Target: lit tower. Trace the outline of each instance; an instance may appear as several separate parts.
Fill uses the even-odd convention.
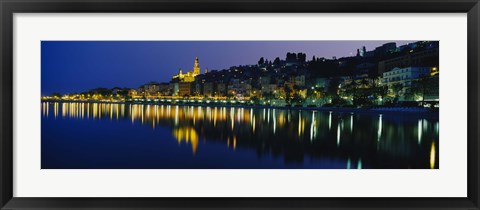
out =
[[[195,76],[196,75],[200,74],[200,69],[198,57],[197,58],[196,56],[195,61],[193,72]]]

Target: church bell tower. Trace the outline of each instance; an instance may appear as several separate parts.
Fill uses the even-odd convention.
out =
[[[196,57],[195,60],[195,62],[193,70],[195,72],[192,72],[196,75],[200,74],[200,69],[198,57]]]

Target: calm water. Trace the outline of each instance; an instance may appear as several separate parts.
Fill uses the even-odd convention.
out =
[[[41,102],[42,116],[41,127],[42,136],[41,161],[43,169],[181,169],[204,168],[213,169],[230,168],[234,169],[283,168],[348,169],[366,168],[371,169],[438,168],[438,144],[439,119],[411,114],[360,114],[332,112],[304,111],[266,108],[212,107],[164,105],[118,104],[96,103],[63,103]]]

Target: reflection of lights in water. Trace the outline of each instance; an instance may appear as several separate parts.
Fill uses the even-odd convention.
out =
[[[94,103],[93,102],[92,107],[93,118],[96,119],[98,111],[98,107],[96,103]]]
[[[350,169],[351,169],[351,160],[349,157],[347,160],[347,167],[345,168]]]
[[[301,123],[301,130],[302,136],[304,134],[305,126],[306,118],[304,118]]]
[[[312,119],[310,131],[310,140],[313,141],[313,138],[314,140],[316,134],[315,131],[316,126],[315,111],[313,111],[312,114]]]
[[[362,162],[361,157],[358,161],[357,169],[362,169]]]
[[[109,111],[110,109],[110,120],[114,119],[113,118],[113,106],[110,104],[109,108],[110,107]]]
[[[196,154],[197,149],[198,145],[198,140],[199,138],[197,133],[194,128],[190,127],[185,127],[181,128],[177,128],[173,130],[173,135],[177,140],[178,144],[181,144],[182,141],[184,141],[188,144],[191,144],[193,154]]]
[[[266,114],[266,111],[264,107],[263,112],[263,121],[265,121],[266,116],[265,118]]]
[[[270,120],[270,109],[268,109],[267,121],[269,124]]]
[[[340,124],[338,124],[337,127],[337,146],[341,145],[340,144],[341,134]]]
[[[241,117],[242,115],[241,119],[244,120],[245,120],[246,116],[245,118],[245,112],[243,106],[241,109]]]
[[[46,110],[45,106],[46,108],[45,103],[47,102],[42,102],[41,105],[42,112],[42,116],[45,116],[46,111],[45,108]]]
[[[436,122],[435,125],[435,134],[438,135],[439,133],[439,122]],[[47,113],[48,115],[48,110]]]
[[[62,103],[61,107],[62,111],[62,117],[65,117],[66,115],[66,111],[67,111],[66,107],[66,103]]]
[[[231,129],[233,132],[234,126],[234,111],[232,111],[233,107],[230,112],[231,125]]]
[[[432,142],[430,152],[430,167],[432,170],[435,166],[436,160],[436,153],[435,142]]]
[[[364,120],[363,115],[350,114],[350,119],[346,116],[337,122],[337,117],[332,112],[328,113],[317,112],[276,109],[272,109],[270,114],[265,110],[265,121],[262,121],[262,109],[250,108],[240,108],[236,107],[229,113],[231,107],[211,107],[209,112],[213,118],[212,121],[208,121],[208,115],[205,114],[207,107],[195,106],[185,106],[145,104],[143,109],[141,104],[133,104],[72,103],[45,103],[41,104],[44,117],[49,111],[52,120],[54,115],[63,115],[68,118],[79,119],[88,117],[98,119],[102,118],[106,120],[114,115],[113,119],[125,120],[129,125],[131,120],[137,124],[143,116],[146,126],[157,129],[162,125],[166,127],[180,127],[188,126],[196,129],[198,136],[201,132],[211,132],[212,128],[226,128],[226,132],[218,135],[224,144],[228,134],[230,138],[229,143],[231,147],[236,147],[237,141],[244,135],[259,139],[265,135],[276,134],[277,129],[281,135],[292,131],[294,136],[282,136],[278,138],[291,138],[297,140],[308,138],[313,142],[321,137],[336,141],[338,148],[334,145],[329,145],[337,149],[351,143],[349,139],[348,128],[352,133],[354,128],[360,129],[364,122],[369,124],[364,127],[379,125],[377,130],[367,130],[365,136],[373,141],[385,140],[389,136],[397,134],[398,130],[391,131],[397,125],[392,123],[387,115],[368,117],[368,120]],[[423,139],[432,134],[432,138],[436,138],[435,134],[439,128],[439,122],[420,119],[415,125],[415,119],[413,124],[405,124],[407,134],[398,142],[387,142],[394,145],[384,145],[381,152],[390,152],[407,157],[411,151],[408,145],[416,140],[414,135],[418,133],[418,140],[423,142]],[[438,154],[436,154],[436,141],[432,150],[421,150],[425,156],[430,158],[430,165],[425,167],[438,167]],[[350,158],[350,168],[357,168],[358,156]],[[330,133],[326,124],[328,119],[329,126],[337,125],[336,133]],[[232,132],[228,127],[235,131],[242,132],[242,136],[234,137]],[[273,125],[267,123],[267,113],[269,118]],[[354,125],[362,120],[361,126]],[[299,115],[296,121],[293,115]],[[261,117],[257,123],[256,116]],[[296,128],[299,136],[295,135]],[[289,116],[292,121],[287,121]],[[385,124],[382,123],[385,117]],[[123,112],[126,116],[121,116]],[[307,120],[311,120],[310,125]],[[182,136],[177,132],[177,136]]]
[[[119,115],[119,108],[118,104],[115,105],[116,109],[115,107],[116,111],[116,118],[118,121]],[[155,115],[157,115],[157,109],[155,104]]]
[[[141,121],[143,125],[144,123],[144,105],[142,104],[140,108],[141,114]],[[177,114],[178,112],[178,105],[177,107]]]
[[[283,111],[280,111],[279,118],[278,116],[279,127],[282,128],[285,123],[285,116]]]
[[[236,150],[236,146],[237,140],[235,134],[233,137],[233,149]]]
[[[350,131],[353,132],[353,113],[351,113],[350,122]]]
[[[191,106],[190,108],[191,112],[190,110],[190,116],[188,117],[193,118],[194,118],[194,106]],[[215,113],[217,111],[217,107],[215,107]]]
[[[382,133],[382,116],[380,113],[379,117],[378,126],[377,137],[377,141],[380,141]]]
[[[418,129],[417,127],[418,132],[417,134],[418,140],[418,144],[422,143],[421,142],[423,129],[422,131],[422,128],[423,126],[422,125],[423,121],[422,120],[418,120]]]
[[[301,134],[301,112],[299,112],[299,115],[298,120],[299,118],[298,125],[298,135],[300,138]]]
[[[90,104],[87,104],[87,119],[91,118],[90,117]],[[130,104],[130,106],[131,106],[131,105]]]
[[[216,127],[217,117],[217,107],[215,107],[214,110],[214,127]],[[193,111],[193,108],[192,109]]]
[[[250,119],[253,119],[253,108],[251,108],[250,111]]]
[[[253,120],[252,128],[253,126],[253,133],[255,133],[255,116],[254,116],[252,122]]]
[[[332,117],[332,111],[330,111],[329,114],[329,131],[331,129]]]
[[[179,109],[178,111],[179,107],[178,104],[175,108],[175,122],[174,120],[176,127],[178,125],[179,121]],[[142,117],[142,121],[143,123],[143,119]]]
[[[240,122],[241,120],[240,121],[241,117],[241,112],[240,108],[237,112],[237,121]]]
[[[274,135],[276,131],[276,121],[275,112],[275,108],[273,111],[273,131]]]
[[[132,124],[134,124],[135,116],[136,115],[134,115],[136,110],[136,106],[133,106],[133,108],[131,104],[130,107],[130,112],[131,120]]]
[[[56,119],[58,115],[58,111],[59,105],[58,107],[58,102],[55,102],[54,105],[54,115],[55,119]]]

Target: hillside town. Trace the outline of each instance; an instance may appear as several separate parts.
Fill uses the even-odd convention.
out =
[[[367,49],[361,46],[351,57],[331,58],[318,57],[300,52],[288,52],[285,57],[267,58],[262,57],[254,64],[234,66],[225,69],[215,70],[201,69],[201,58],[192,58],[193,68],[188,71],[179,69],[177,74],[169,78],[159,78],[135,88],[129,87],[98,88],[78,93],[57,93],[47,96],[42,96],[43,101],[88,101],[111,102],[152,103],[198,104],[223,104],[234,105],[238,104],[262,106],[299,107],[350,107],[355,108],[391,106],[410,107],[422,107],[439,108],[439,41],[420,41],[398,46],[393,42],[384,44],[373,49]]]

